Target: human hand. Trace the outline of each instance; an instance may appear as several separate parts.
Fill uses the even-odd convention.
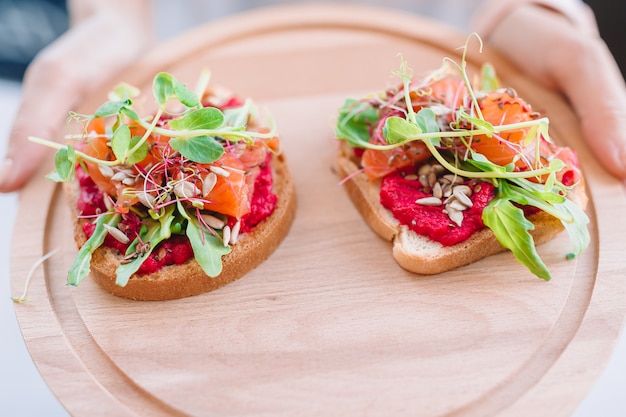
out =
[[[591,11],[581,2],[573,2],[569,4],[568,14],[562,14],[557,11],[528,2],[522,2],[508,11],[493,27],[484,40],[523,71],[549,87],[561,91],[567,98],[580,119],[583,135],[596,158],[609,172],[622,180],[626,179],[626,132],[623,128],[626,124],[626,85],[617,65],[606,45],[599,36]]]
[[[28,135],[53,140],[63,140],[53,137],[60,121],[65,120],[70,110],[99,85],[122,68],[130,64],[152,40],[150,1],[145,0],[128,2],[123,0],[108,0],[104,2],[96,0],[75,0],[68,3],[73,25],[65,34],[39,54],[28,68],[24,78],[21,102],[10,133],[8,148],[4,163],[0,168],[0,192],[10,192],[20,189],[35,172],[49,151],[46,147],[29,142]]]

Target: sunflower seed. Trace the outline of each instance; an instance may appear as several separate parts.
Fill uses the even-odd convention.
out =
[[[232,245],[236,244],[238,240],[241,225],[241,221],[239,219],[233,226],[232,231],[231,229],[230,244]]]
[[[460,201],[456,199],[453,199],[447,203],[446,207],[450,212],[450,210],[463,211],[467,209],[468,207]]]
[[[462,224],[463,218],[463,212],[461,211],[456,210],[452,208],[448,207],[447,211],[448,216],[452,222],[454,222],[459,228]]]
[[[190,198],[196,196],[200,192],[196,186],[192,183],[188,181],[179,181],[174,186],[174,193],[177,197],[182,198]]]
[[[432,188],[437,181],[437,176],[434,172],[430,172],[428,175],[428,186]]]
[[[130,242],[130,240],[122,231],[115,227],[109,225],[105,223],[106,224],[103,224],[104,227],[111,236],[118,241],[123,244],[126,244]]]
[[[441,184],[438,182],[436,182],[432,190],[434,198],[435,197],[441,199],[443,196],[443,192]]]
[[[446,170],[442,165],[438,164],[433,164],[432,167],[432,171],[436,173],[435,174],[439,175],[446,171]]]
[[[230,172],[225,169],[221,167],[212,165],[212,166],[209,167],[209,170],[217,175],[219,175],[223,177],[228,177],[230,176]]]
[[[462,204],[468,208],[473,206],[472,200],[461,190],[456,187],[454,187],[453,192],[453,196]]]
[[[106,165],[98,165],[98,169],[102,175],[108,178],[111,178],[114,174],[114,172],[112,168]]]
[[[156,198],[150,194],[143,192],[137,193],[137,197],[141,204],[145,206],[150,208],[154,208],[155,206]]]
[[[457,175],[453,174],[445,174],[447,175],[443,175],[442,179],[443,178],[448,181],[452,184],[460,184],[464,182],[464,179],[461,177]]]
[[[136,178],[130,177],[126,177],[120,182],[125,185],[130,185],[128,186],[135,184],[136,180]]]
[[[443,204],[441,199],[433,196],[434,197],[427,197],[421,198],[415,201],[415,203],[420,205],[427,206],[439,206]]]
[[[225,225],[225,221],[215,216],[208,214],[201,214],[201,216],[205,223],[210,227],[218,230],[223,229]]]
[[[114,181],[121,181],[127,178],[128,176],[123,172],[119,171],[109,178]]]
[[[114,206],[112,199],[107,195],[105,195],[104,198],[104,203],[107,210],[111,210],[115,207]]]
[[[517,97],[517,93],[516,90],[510,87],[508,87],[507,89],[506,87],[506,92],[511,98],[515,98]]]
[[[469,197],[470,196],[472,195],[472,188],[467,185],[461,184],[454,187],[454,189],[455,193],[457,191],[462,193]]]
[[[228,246],[230,241],[231,235],[231,231],[230,226],[225,226],[223,229],[223,237],[222,235],[223,240],[223,244],[224,246]]]
[[[431,171],[432,173],[432,165],[428,164],[423,164],[418,170],[418,175],[426,175],[430,174]]]
[[[214,172],[210,172],[203,180],[202,193],[203,196],[207,196],[213,189],[217,181],[217,176]]]

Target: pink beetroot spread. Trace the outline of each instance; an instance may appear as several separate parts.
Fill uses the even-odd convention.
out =
[[[382,182],[380,196],[381,204],[393,213],[394,217],[402,224],[407,226],[418,234],[429,238],[440,243],[445,246],[451,246],[464,241],[477,231],[485,227],[482,220],[482,211],[494,197],[495,193],[494,185],[487,182],[481,182],[474,186],[474,192],[471,197],[474,206],[462,212],[464,216],[462,224],[458,226],[450,220],[447,214],[443,212],[444,206],[427,206],[416,204],[416,200],[433,195],[422,192],[423,187],[419,181],[405,179],[401,173],[397,172],[387,175]]]
[[[272,191],[273,179],[269,156],[267,162],[261,166],[260,172],[255,181],[255,187],[251,201],[251,211],[241,219],[241,233],[249,232],[272,213],[276,207],[277,197]],[[172,235],[169,239],[160,243],[143,263],[137,272],[139,275],[152,273],[167,265],[180,265],[193,257],[193,251],[188,238],[184,235]],[[77,203],[78,210],[85,216],[94,216],[105,211],[104,196],[101,190],[95,185],[91,179],[81,168],[77,167],[76,174],[80,187],[80,193]],[[132,241],[137,235],[141,226],[141,220],[134,212],[124,214],[118,226]],[[103,245],[117,250],[123,255],[126,251],[128,244],[123,244],[108,234],[105,239]],[[95,229],[95,224],[87,222],[83,224],[83,231],[88,238],[92,235]],[[229,223],[232,227],[236,219],[230,219]]]

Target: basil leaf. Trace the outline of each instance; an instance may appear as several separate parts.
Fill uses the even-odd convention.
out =
[[[100,216],[97,220],[95,229],[92,235],[83,245],[78,252],[73,263],[69,269],[67,279],[67,285],[78,286],[90,272],[90,264],[93,252],[102,245],[108,232],[104,225],[116,226],[122,217],[118,214],[111,213]]]
[[[188,130],[211,129],[216,129],[223,125],[224,121],[224,114],[219,109],[211,107],[205,107],[207,108],[202,108],[192,111],[177,119],[170,120],[168,124],[173,130]]]
[[[530,221],[526,219],[522,210],[514,205],[507,199],[497,197],[486,206],[483,212],[482,218],[485,225],[491,229],[502,246],[510,250],[518,261],[525,266],[535,275],[545,280],[550,280],[551,276],[546,266],[540,258],[538,254],[532,237],[529,231],[534,229],[534,225]]]
[[[183,138],[177,137],[170,139],[169,143],[172,148],[177,151],[186,158],[198,163],[212,163],[221,157],[224,153],[224,148],[219,142],[212,137],[208,136],[195,136],[197,137]]]

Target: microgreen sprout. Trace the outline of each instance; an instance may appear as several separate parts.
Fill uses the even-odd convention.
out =
[[[32,136],[28,140],[57,150],[55,165],[57,173],[48,177],[56,181],[71,181],[73,174],[73,168],[77,159],[83,160],[106,166],[115,166],[129,164],[142,159],[146,149],[146,143],[152,134],[171,138],[170,144],[174,150],[192,161],[200,163],[210,163],[219,159],[224,152],[224,141],[233,142],[244,141],[251,144],[256,139],[269,139],[277,135],[273,125],[268,133],[246,130],[249,117],[254,113],[254,105],[248,100],[238,109],[228,109],[231,116],[227,119],[222,111],[214,107],[203,107],[198,93],[194,93],[168,73],[158,73],[153,80],[153,94],[159,106],[155,114],[149,118],[140,118],[133,108],[132,97],[138,93],[135,88],[124,84],[115,89],[111,97],[115,101],[109,101],[100,106],[93,115],[84,115],[72,112],[67,121],[81,121],[85,127],[95,118],[116,118],[110,138],[115,159],[100,159],[67,145]],[[167,106],[172,101],[176,101],[184,106],[185,111],[176,118],[167,117],[167,126],[162,126],[163,116],[168,114]],[[129,120],[145,129],[143,135],[138,138],[130,137]],[[206,71],[199,83],[199,88],[205,88],[210,76]],[[85,135],[80,135],[78,139],[83,139]]]
[[[60,249],[54,249],[43,256],[36,261],[32,266],[27,276],[23,292],[21,296],[17,297],[11,297],[11,300],[16,303],[23,303],[28,301],[27,296],[28,291],[32,277],[34,274],[35,270],[47,260],[51,257],[55,255]]]

